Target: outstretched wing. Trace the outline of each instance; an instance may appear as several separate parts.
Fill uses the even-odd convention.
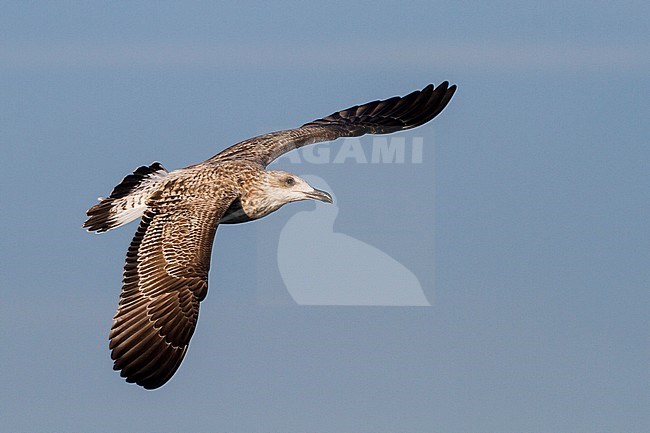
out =
[[[150,208],[145,213],[129,248],[127,255],[119,304],[110,333],[110,348],[115,370],[121,370],[121,376],[148,389],[158,388],[168,381],[178,368],[186,352],[198,319],[199,304],[207,295],[211,250],[219,219],[235,197],[221,197],[207,207],[204,203],[178,202],[170,205]]]
[[[421,90],[415,91],[403,97],[394,97],[384,100],[378,100],[337,112],[323,118],[315,120],[295,129],[280,131],[259,136],[234,145],[207,161],[214,162],[239,158],[253,160],[265,166],[286,152],[313,143],[333,140],[340,137],[352,137],[367,134],[385,134],[413,128],[425,124],[439,114],[446,106],[456,90],[456,85],[450,85],[446,81],[435,87],[431,84]]]

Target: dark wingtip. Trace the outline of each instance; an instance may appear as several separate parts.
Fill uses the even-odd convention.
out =
[[[448,81],[444,81],[437,86],[429,84],[422,89],[414,91],[402,97],[397,96],[383,100],[378,100],[356,106],[334,113],[329,116],[307,123],[303,127],[317,126],[337,124],[348,130],[346,135],[351,136],[368,133],[383,134],[414,128],[422,125],[428,122],[438,115],[448,104],[457,88],[456,84],[450,85]]]

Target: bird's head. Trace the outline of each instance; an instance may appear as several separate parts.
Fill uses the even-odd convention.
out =
[[[283,171],[267,171],[266,181],[264,187],[264,193],[275,202],[283,204],[304,200],[316,200],[329,203],[333,202],[332,197],[329,193],[314,188],[308,184],[305,180],[294,174]]]
[[[283,171],[270,171],[265,171],[245,188],[241,196],[241,202],[242,208],[246,215],[251,219],[258,219],[271,213],[288,203],[304,200],[316,200],[329,203],[333,202],[332,197],[329,193],[316,189],[311,186],[303,179],[296,175]]]

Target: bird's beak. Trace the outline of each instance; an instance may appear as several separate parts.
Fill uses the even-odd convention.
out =
[[[329,203],[333,203],[333,201],[332,196],[328,193],[324,191],[316,189],[313,189],[313,191],[308,193],[306,193],[306,198],[316,200]]]

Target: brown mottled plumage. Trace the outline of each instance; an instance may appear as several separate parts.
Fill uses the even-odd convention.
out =
[[[169,173],[158,163],[139,168],[115,187],[110,196],[88,210],[84,227],[90,231],[103,232],[120,226],[140,217],[141,221],[127,253],[119,304],[110,333],[110,348],[114,366],[128,382],[134,382],[148,389],[158,388],[167,382],[178,368],[186,352],[197,322],[200,302],[206,297],[212,245],[218,225],[246,222],[264,217],[289,202],[311,199],[332,202],[331,196],[308,185],[303,179],[286,172],[264,170],[267,165],[286,152],[313,143],[367,134],[384,134],[414,128],[430,121],[444,109],[457,87],[445,81],[437,87],[431,85],[402,97],[396,97],[352,107],[294,129],[270,133],[246,140],[228,148],[204,162]]]

